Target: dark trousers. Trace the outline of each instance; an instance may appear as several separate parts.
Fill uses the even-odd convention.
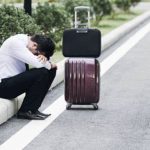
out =
[[[2,98],[11,99],[16,97],[22,94],[22,93],[26,93],[26,94],[21,107],[19,111],[24,112],[31,110],[33,112],[37,111],[38,109],[41,105],[47,92],[55,77],[56,73],[56,68],[50,69],[52,70],[48,70],[45,68],[35,68],[28,71],[26,71],[18,75],[8,78],[2,79],[1,83],[0,84],[0,97]]]

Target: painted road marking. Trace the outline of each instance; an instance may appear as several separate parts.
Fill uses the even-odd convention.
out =
[[[30,122],[17,132],[0,146],[0,150],[9,150],[13,148],[13,150],[21,150],[24,148],[36,137],[48,126],[64,111],[66,107],[66,103],[64,100],[64,95],[63,95],[60,97],[43,112],[46,113],[51,113],[52,115],[45,120],[43,121],[36,121],[34,120]],[[150,31],[150,23],[146,25],[143,28],[137,32],[131,37],[122,45],[118,48],[109,56],[104,60],[101,63],[101,77],[119,60],[134,46]]]

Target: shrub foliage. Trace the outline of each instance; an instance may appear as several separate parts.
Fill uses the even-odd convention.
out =
[[[58,43],[61,39],[63,30],[70,27],[70,21],[68,13],[65,11],[64,7],[57,5],[46,3],[43,5],[39,3],[38,2],[38,7],[37,5],[36,10],[33,15],[33,18],[35,18],[36,22],[41,28],[41,29],[44,34],[49,36],[53,38],[55,42],[57,42]]]
[[[2,5],[4,6],[0,7],[0,39],[0,46],[4,40],[10,36],[15,34],[22,33],[29,34],[33,35],[32,34],[41,32],[40,28],[36,23],[34,19],[30,16],[24,13],[25,12],[21,9],[15,8],[14,6],[10,6]]]
[[[74,17],[74,7],[83,5],[85,6],[89,6],[93,9],[91,9],[94,14],[93,16],[96,16],[96,20],[99,21],[102,17],[106,15],[110,15],[114,10],[113,8],[114,4],[119,8],[124,11],[129,11],[129,10],[132,5],[136,5],[137,3],[141,1],[142,0],[50,0],[48,1],[52,3],[46,3],[42,4],[38,3],[37,7],[34,9],[32,17],[25,13],[24,10],[17,8],[12,5],[13,6],[4,5],[0,7],[0,46],[4,40],[10,36],[19,33],[31,34],[40,33],[44,34],[50,37],[56,42],[58,47],[60,46],[63,31],[67,28],[71,28],[71,22],[73,25]],[[79,13],[79,17],[86,19],[86,14],[82,14],[80,15]]]

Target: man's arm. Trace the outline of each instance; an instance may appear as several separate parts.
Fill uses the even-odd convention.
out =
[[[19,60],[36,68],[39,68],[44,67],[50,70],[51,69],[51,65],[49,61],[47,61],[47,60],[43,62],[44,61],[40,61],[38,56],[35,56],[32,52],[31,53],[28,49],[22,42],[18,41],[17,40],[17,44],[13,45],[15,46],[10,49],[11,52],[9,52],[13,55],[11,56],[14,57]]]
[[[40,62],[45,63],[46,63],[47,59],[44,55],[45,54],[39,54],[37,57]],[[50,63],[50,59],[49,62],[51,66],[51,68],[57,68],[57,65],[51,62]]]

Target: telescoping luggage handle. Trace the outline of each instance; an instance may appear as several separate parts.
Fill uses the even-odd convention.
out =
[[[89,26],[90,28],[90,7],[86,6],[78,6],[74,8],[75,14],[75,23],[74,23],[76,30],[77,28],[77,33],[87,33],[88,31]],[[80,21],[78,21],[78,12],[81,11],[85,11],[83,10],[87,11],[87,22],[85,23],[80,23]],[[79,28],[79,24],[81,26],[86,26],[86,28]]]
[[[79,23],[77,19],[77,14],[75,16],[75,27],[77,28],[70,29],[66,29],[63,33],[63,38],[62,42],[63,48],[62,46],[63,55],[66,57],[85,57],[96,58],[100,56],[101,52],[101,33],[98,29],[90,28],[89,29],[90,24],[90,13],[86,18],[87,20],[83,19],[85,20],[80,23],[85,22],[88,20],[88,23],[84,29],[82,26],[78,27]],[[90,8],[88,7],[80,6],[75,8],[75,12],[78,13],[79,12],[78,9],[83,9],[83,8],[87,10],[88,8],[89,14],[90,12]],[[82,14],[85,16],[87,16],[88,15]],[[88,11],[84,11],[82,12],[86,12]],[[82,15],[81,17],[83,17]]]

